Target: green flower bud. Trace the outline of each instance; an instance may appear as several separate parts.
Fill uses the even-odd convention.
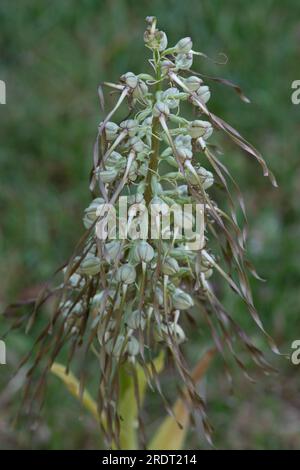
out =
[[[139,354],[140,350],[140,345],[138,340],[133,336],[131,336],[128,341],[126,349],[130,357],[131,356],[135,356]]]
[[[181,147],[186,148],[190,150],[192,150],[191,136],[189,135],[179,134],[175,139],[174,143],[176,148],[180,148]]]
[[[144,240],[143,240],[136,242],[133,252],[133,254],[135,261],[140,262],[148,263],[149,262],[153,259],[154,255],[154,251],[152,247],[149,243]]]
[[[206,269],[208,270],[204,271],[204,275],[205,279],[209,279],[212,275],[213,273],[213,269]]]
[[[112,355],[117,358],[119,358],[123,350],[124,353],[125,346],[124,348],[125,338],[123,335],[119,335],[116,340],[113,338],[109,339],[108,341],[104,343],[104,347],[107,354]]]
[[[175,49],[177,53],[184,54],[189,53],[191,50],[193,45],[192,41],[190,37],[185,37],[178,41],[176,45],[175,44]]]
[[[174,339],[177,344],[179,344],[183,343],[186,339],[185,333],[180,325],[176,323],[170,323],[167,325],[162,325],[161,328],[162,333],[166,336],[167,340],[170,335],[174,338]]]
[[[207,189],[212,186],[214,182],[214,178],[213,174],[209,171],[202,167],[201,166],[197,172],[200,177],[204,189]]]
[[[196,92],[196,98],[202,102],[204,104],[208,102],[211,96],[211,94],[208,86],[200,86]],[[193,96],[191,99],[194,104],[198,104],[197,103]]]
[[[100,204],[105,204],[105,202],[103,198],[99,197],[100,198],[95,198],[90,204],[84,211],[83,223],[86,229],[90,228],[94,221],[96,220],[97,216],[97,210]]]
[[[176,309],[181,310],[185,310],[191,308],[194,304],[194,302],[191,296],[179,288],[177,288],[173,294],[172,297],[173,307]]]
[[[192,65],[193,61],[193,54],[189,53],[185,54],[179,54],[176,56],[175,63],[177,69],[182,70],[189,70]]]
[[[179,269],[179,267],[178,263],[175,258],[170,257],[166,257],[163,264],[162,269],[163,273],[166,275],[173,275],[177,273]]]
[[[129,181],[135,181],[137,178],[138,174],[138,164],[136,160],[134,160],[131,164],[129,171],[128,176]]]
[[[126,84],[129,88],[134,89],[137,87],[138,83],[138,78],[135,74],[131,72],[127,72],[127,73],[121,76],[120,79],[120,80]]]
[[[97,257],[93,255],[87,255],[86,257],[81,263],[78,269],[78,273],[80,274],[89,275],[93,276],[100,272],[101,266],[101,260]]]
[[[213,128],[210,122],[206,121],[199,120],[195,120],[195,121],[190,122],[188,130],[190,136],[194,139],[201,137],[206,140],[207,139],[212,135],[213,129]]]
[[[202,167],[198,168],[196,168],[196,172],[198,175],[198,179],[188,168],[186,171],[186,176],[189,183],[195,185],[199,185],[199,179],[201,183],[204,190],[205,190],[212,186],[214,182],[214,178],[213,174],[209,171]]]
[[[120,124],[120,128],[123,129],[127,130],[129,137],[134,137],[138,131],[139,129],[139,124],[137,120],[129,119],[128,120],[122,121]]]
[[[184,83],[191,92],[193,92],[197,91],[203,82],[203,80],[196,76],[189,76],[188,78],[184,79]]]
[[[162,306],[163,306],[164,302],[164,298],[162,289],[160,287],[156,287],[155,290],[155,298],[159,305]]]
[[[129,196],[128,195],[127,203],[128,201],[128,205],[141,204],[141,203],[144,204],[145,200],[144,202],[143,194],[141,193],[135,193],[137,194],[133,194]]]
[[[108,141],[111,141],[115,139],[119,131],[119,127],[116,123],[108,121],[105,125],[105,136]]]
[[[191,150],[187,148],[181,147],[177,148],[176,147],[178,157],[179,157],[182,162],[184,162],[186,160],[191,160],[193,156],[193,154]]]
[[[177,154],[181,161],[183,162],[186,160],[191,160],[193,155],[192,150],[191,140],[191,136],[189,135],[185,135],[181,134],[176,137],[176,138],[174,142],[177,152]]]
[[[169,109],[174,109],[178,107],[179,103],[179,98],[178,96],[180,93],[178,89],[174,87],[171,87],[161,93],[161,100],[167,105]]]
[[[118,176],[118,172],[116,169],[112,168],[107,168],[109,169],[98,171],[98,175],[102,182],[106,184],[106,183],[110,183],[114,181],[117,177]]]
[[[105,256],[108,261],[114,261],[122,252],[121,257],[123,256],[122,249],[121,251],[122,244],[121,242],[116,240],[112,240],[112,241],[105,244],[104,251]]]
[[[213,273],[212,265],[211,262],[206,259],[202,257],[201,259],[200,266],[200,270],[202,274],[203,272],[205,279],[206,279],[210,278]]]
[[[133,136],[128,143],[129,145],[135,152],[140,153],[144,151],[146,146],[142,140],[136,136]]]
[[[161,101],[157,101],[159,102],[156,102],[153,108],[153,116],[158,117],[159,117],[162,115],[164,115],[166,117],[168,117],[170,113],[169,109],[167,105]]]
[[[138,175],[146,177],[145,176],[147,175],[148,169],[148,162],[146,162],[139,166],[138,173]]]
[[[148,47],[152,49],[156,49],[161,52],[162,51],[166,49],[168,42],[166,34],[162,31],[156,30],[153,33],[152,31],[147,29],[144,34],[144,41],[147,45]]]
[[[69,278],[67,282],[73,287],[80,287],[82,283],[83,280],[81,276],[75,272]],[[64,268],[63,273],[65,274],[67,270],[67,268]]]
[[[164,60],[160,62],[162,63],[160,64],[161,68],[161,72],[163,76],[167,75],[168,74],[170,70],[175,69],[175,64],[171,61],[167,59]]]
[[[125,322],[128,328],[135,330],[139,328],[143,329],[146,325],[146,319],[144,313],[138,310],[137,310],[130,312],[130,313],[126,318]]]
[[[105,164],[105,166],[111,169],[112,167],[112,169],[120,171],[125,169],[126,165],[126,158],[124,157],[119,153],[115,151],[113,151],[109,156],[106,161]]]
[[[138,79],[138,83],[136,87],[133,92],[133,97],[137,99],[143,99],[144,97],[148,92],[148,87],[144,81],[140,79]]]
[[[127,263],[127,264],[122,265],[117,271],[116,276],[117,281],[126,284],[131,284],[135,282],[136,276],[136,272],[135,268],[131,265]]]

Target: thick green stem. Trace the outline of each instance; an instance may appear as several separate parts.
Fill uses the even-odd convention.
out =
[[[146,206],[148,206],[152,198],[152,193],[151,180],[153,173],[157,171],[159,154],[160,141],[157,137],[157,132],[159,128],[159,118],[154,116],[152,124],[152,134],[151,151],[152,151],[147,174],[146,181],[145,198]]]
[[[146,180],[145,198],[146,206],[148,206],[152,198],[152,190],[151,183],[152,175],[157,171],[160,145],[160,141],[157,136],[158,131],[160,126],[159,117],[153,117],[152,124],[151,154]],[[154,54],[154,59],[157,65],[156,72],[156,77],[157,81],[156,88],[154,94],[161,89],[161,72],[159,64],[160,60],[159,53],[157,58]]]

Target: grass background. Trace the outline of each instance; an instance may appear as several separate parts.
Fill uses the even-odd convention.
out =
[[[146,68],[145,51],[142,38],[145,15],[159,16],[159,24],[168,34],[170,44],[187,35],[192,36],[195,47],[213,57],[224,51],[230,59],[225,67],[198,60],[197,70],[231,79],[239,84],[252,101],[251,105],[243,104],[232,91],[212,83],[211,109],[240,130],[262,153],[278,179],[279,189],[273,189],[256,164],[225,142],[224,161],[232,171],[245,194],[250,226],[248,247],[249,255],[266,283],[253,282],[255,301],[268,330],[277,341],[282,351],[289,353],[292,340],[300,338],[299,307],[300,303],[299,208],[300,186],[299,149],[299,106],[291,104],[291,82],[300,78],[300,6],[298,0],[254,0],[250,1],[192,0],[181,1],[86,0],[74,1],[2,0],[0,6],[0,79],[5,80],[7,88],[7,105],[0,105],[0,256],[0,307],[20,297],[30,297],[51,274],[70,254],[77,239],[83,231],[81,215],[89,200],[88,179],[94,138],[101,116],[96,90],[100,81],[107,79],[114,81],[125,71],[141,72]],[[278,376],[265,377],[253,370],[258,382],[253,386],[234,368],[234,394],[229,394],[221,363],[216,362],[206,380],[209,414],[215,429],[215,445],[221,448],[300,448],[299,424],[300,416],[299,369],[284,358],[274,358],[241,304],[226,290],[220,293],[225,303],[279,369]],[[14,428],[10,425],[20,396],[18,391],[7,389],[7,379],[21,355],[32,344],[32,338],[17,332],[8,339],[8,365],[0,367],[0,448],[91,448],[97,445],[95,426],[55,379],[51,380],[43,417],[28,429],[23,421]],[[189,351],[191,359],[198,357],[209,338],[200,330],[191,340]],[[154,396],[150,398],[146,413],[154,428],[161,412]],[[205,447],[201,434],[192,430],[187,447]],[[15,387],[23,387],[21,378]],[[5,325],[2,320],[0,327],[4,332]]]

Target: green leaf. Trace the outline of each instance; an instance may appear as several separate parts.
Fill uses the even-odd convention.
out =
[[[149,450],[178,450],[182,449],[187,432],[190,420],[190,414],[184,402],[181,398],[174,403],[173,410],[174,417],[170,416],[166,417],[153,437],[149,445]],[[206,371],[215,353],[215,349],[210,349],[197,364],[193,372],[192,377],[195,383],[199,382],[202,378]]]
[[[72,372],[66,373],[66,367],[62,364],[55,362],[51,368],[51,372],[62,380],[66,387],[74,397],[78,399],[97,421],[99,420],[96,401],[91,397],[90,393],[85,389],[83,393],[81,398],[80,393],[80,385],[78,380]]]
[[[124,365],[120,372],[120,393],[121,399],[118,411],[121,417],[120,434],[120,441],[122,449],[134,450],[138,448],[137,423],[139,413],[133,374],[129,372],[128,365]],[[71,394],[78,399],[91,414],[98,423],[99,421],[97,403],[86,389],[80,397],[80,384],[78,380],[71,371],[66,373],[65,365],[55,362],[51,368],[51,372],[62,380],[62,381]],[[147,381],[144,370],[140,365],[135,366],[136,374],[136,378],[140,403],[142,407],[146,389]],[[163,351],[153,362],[156,372],[160,373],[164,365],[164,356]],[[102,425],[105,429],[105,422],[102,422]]]
[[[145,394],[147,382],[147,379],[143,368],[139,365],[135,366],[136,374],[136,379],[138,387],[138,397],[133,376],[127,366],[125,365],[121,370],[120,374],[121,400],[119,407],[119,413],[121,417],[120,436],[121,449],[134,450],[138,449],[138,416],[139,410],[137,398],[139,398],[140,406],[142,406]],[[164,367],[164,355],[162,352],[153,362],[153,363],[158,374]]]

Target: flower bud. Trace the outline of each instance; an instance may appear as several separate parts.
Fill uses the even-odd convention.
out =
[[[138,78],[135,74],[131,72],[127,72],[127,73],[121,76],[120,79],[123,82],[132,90],[136,88],[138,84]]]
[[[119,131],[119,127],[116,123],[109,121],[105,124],[105,136],[108,141],[111,141],[115,139]]]
[[[89,275],[93,276],[100,272],[101,266],[101,260],[97,257],[93,255],[87,255],[86,257],[81,263],[78,269],[78,273],[80,274]]]
[[[120,124],[120,128],[127,130],[129,137],[134,137],[137,132],[138,132],[139,128],[139,124],[137,120],[129,119],[128,120],[122,121]]]
[[[183,162],[186,160],[191,160],[193,155],[192,150],[191,140],[191,136],[189,135],[185,135],[181,134],[176,137],[176,138],[174,142],[177,152],[177,154],[181,161]]]
[[[90,228],[94,221],[96,220],[97,216],[97,210],[99,206],[100,205],[105,204],[105,202],[103,198],[99,197],[100,198],[95,198],[90,204],[84,211],[83,223],[86,229]]]
[[[106,291],[102,291],[99,293],[94,295],[93,299],[91,301],[92,306],[95,308],[100,307],[104,296],[104,292]]]
[[[209,279],[212,275],[213,273],[213,269],[210,268],[203,272],[204,274],[205,279]]]
[[[201,183],[204,190],[205,190],[212,186],[214,182],[214,178],[213,174],[209,171],[202,167],[198,168],[196,168],[196,172],[198,175],[198,179],[188,168],[186,171],[186,176],[189,183],[193,185],[199,185],[199,179]]]
[[[135,282],[136,277],[136,273],[135,268],[131,265],[127,263],[127,264],[122,265],[117,271],[116,276],[117,281],[126,284],[131,284]]]
[[[156,102],[153,108],[153,114],[155,117],[159,117],[162,115],[164,115],[166,117],[168,117],[170,113],[169,109],[167,105],[161,101],[157,101],[159,102]]]
[[[203,80],[196,76],[189,76],[188,78],[184,79],[184,83],[191,92],[197,91],[203,82]]]
[[[149,243],[144,240],[142,240],[137,242],[134,248],[133,254],[135,261],[140,262],[148,263],[149,262],[153,259],[154,255],[154,251],[152,247]]]
[[[194,304],[194,302],[191,296],[179,288],[177,288],[173,294],[172,296],[172,300],[174,308],[180,310],[185,310],[191,308]]]
[[[141,164],[138,169],[138,175],[146,177],[145,176],[147,175],[148,169],[148,162],[145,162]]]
[[[214,182],[214,178],[213,174],[209,171],[202,167],[201,166],[197,172],[199,176],[202,183],[204,189],[207,189],[212,186]]]
[[[178,89],[174,87],[172,87],[162,92],[161,97],[162,101],[167,105],[169,109],[174,109],[178,107],[179,103],[179,99],[177,95],[180,93]]]
[[[175,139],[174,143],[176,147],[177,148],[178,148],[182,147],[187,148],[190,150],[192,150],[191,136],[189,135],[179,134]]]
[[[175,150],[177,150],[177,154],[181,161],[184,162],[186,160],[191,160],[193,156],[193,154],[191,150],[187,148],[183,147],[180,147]]]
[[[166,49],[168,42],[166,34],[162,31],[156,30],[153,33],[152,31],[147,29],[144,34],[144,41],[147,45],[148,47],[152,49],[156,49],[161,52],[162,51]]]
[[[72,274],[67,281],[68,284],[74,288],[77,287],[82,287],[82,282],[83,280],[81,276],[75,272],[75,273]],[[66,274],[67,268],[64,268],[63,271],[64,274]]]
[[[145,202],[142,193],[138,193],[128,196],[128,197],[127,201],[130,206],[132,205],[144,203]],[[130,212],[130,207],[129,210],[129,216],[131,211]],[[136,211],[135,211],[133,215],[135,215]]]
[[[171,70],[175,68],[175,64],[171,61],[168,59],[164,59],[166,60],[161,61],[160,65],[161,69],[161,72],[163,76],[167,75],[169,72]]]
[[[157,18],[154,16],[147,16],[145,19],[145,20],[148,24],[151,27],[154,22],[156,25]]]
[[[196,98],[200,100],[204,104],[208,102],[211,96],[211,94],[208,86],[200,86],[196,92]],[[195,104],[197,104],[196,100],[192,97],[192,102]]]
[[[111,242],[106,243],[104,248],[105,252],[105,256],[108,261],[114,261],[120,254],[121,253],[123,254],[121,250],[122,244],[120,241],[116,240],[112,240]]]
[[[119,358],[122,352],[125,348],[124,349],[125,338],[123,335],[119,335],[115,341],[115,338],[113,337],[106,342],[104,343],[104,347],[107,354],[109,355],[113,355],[114,357]]]
[[[188,70],[192,66],[193,60],[193,55],[190,53],[186,53],[188,54],[179,54],[176,56],[175,63],[177,69],[182,70]]]
[[[129,171],[128,176],[129,181],[134,181],[136,180],[138,175],[137,176],[138,168],[138,164],[136,160],[134,160],[131,164]]]
[[[109,168],[105,170],[100,170],[98,173],[99,178],[100,178],[103,183],[110,183],[114,181],[117,177],[118,176],[118,172],[116,169],[112,168]]]
[[[143,141],[139,138],[136,136],[135,136],[131,138],[129,142],[129,146],[137,153],[140,153],[144,151],[145,149],[145,145]]]
[[[190,37],[185,37],[178,41],[176,45],[175,44],[175,49],[177,53],[184,54],[189,53],[191,50],[193,45],[192,41]]]
[[[179,267],[178,263],[175,258],[170,257],[166,257],[163,263],[162,270],[165,275],[173,275],[177,273],[179,269]]]
[[[108,157],[105,163],[106,167],[109,167],[116,170],[121,171],[119,170],[124,170],[126,166],[126,159],[119,153],[115,151],[112,151],[110,155]]]
[[[186,337],[184,332],[181,326],[177,323],[170,323],[167,325],[163,325],[161,326],[161,330],[166,337],[167,337],[171,335],[174,339],[177,344],[180,344],[186,340]]]
[[[125,322],[128,328],[135,330],[139,328],[144,329],[146,322],[145,316],[143,312],[138,310],[134,310],[136,311],[130,312],[130,315],[126,318]]]
[[[136,87],[133,92],[133,97],[137,99],[143,99],[144,97],[148,92],[148,87],[144,81],[140,79],[138,79],[138,83]]]
[[[139,354],[140,349],[140,345],[137,339],[133,336],[131,336],[128,341],[126,349],[130,357],[131,356],[135,356]]]
[[[201,259],[200,266],[200,271],[203,275],[204,274],[205,279],[206,279],[210,278],[213,273],[212,264],[211,262],[206,259],[202,257]]]
[[[206,140],[207,139],[212,135],[213,129],[213,128],[210,122],[206,121],[199,120],[195,120],[195,121],[190,122],[188,130],[190,136],[194,139],[201,137]]]
[[[155,298],[155,299],[160,306],[162,306],[164,303],[164,297],[162,289],[160,287],[156,287],[155,290],[155,294],[154,292]]]

